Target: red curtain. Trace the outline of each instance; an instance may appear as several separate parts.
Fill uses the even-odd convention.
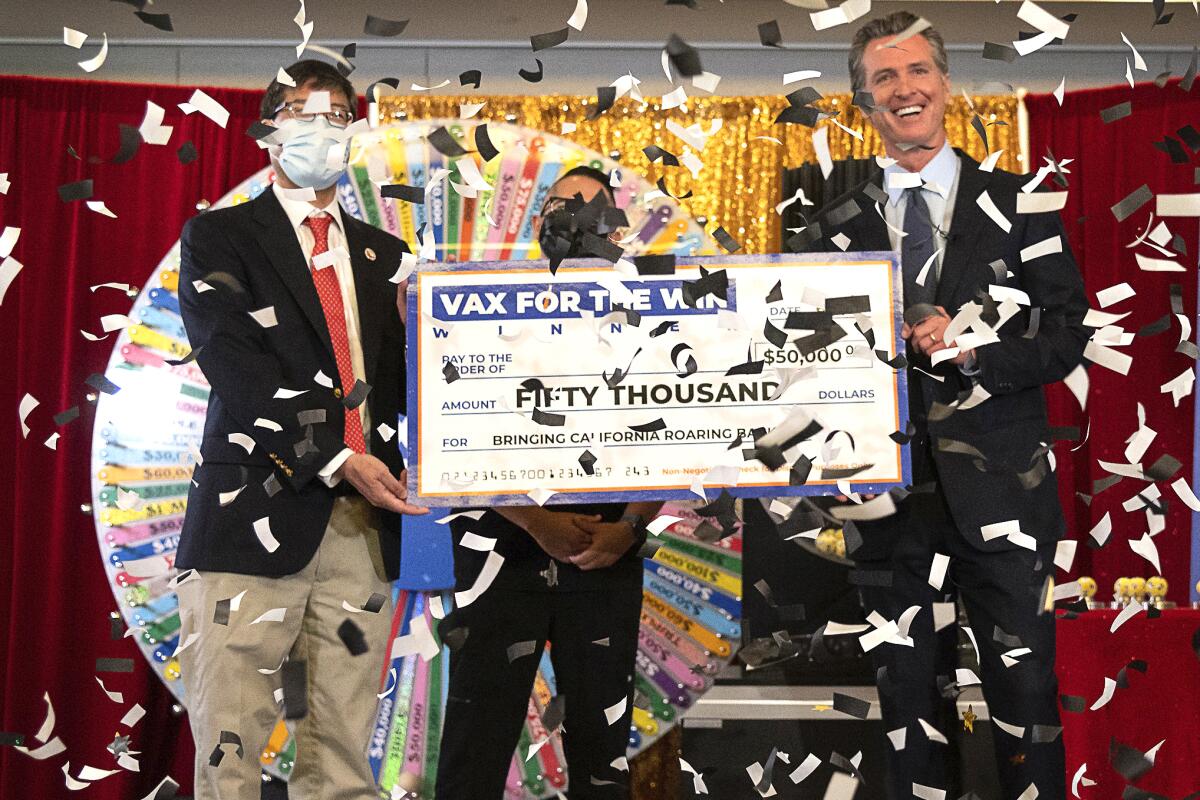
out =
[[[132,734],[132,749],[142,751],[140,775],[124,771],[86,789],[93,800],[143,797],[168,773],[190,794],[192,745],[184,720],[171,715],[172,699],[130,639],[111,639],[109,614],[117,608],[103,571],[91,516],[80,509],[90,498],[90,459],[93,410],[85,401],[87,376],[104,371],[113,341],[88,342],[78,330],[99,333],[101,315],[128,312],[132,300],[114,289],[88,290],[104,281],[142,285],[202,200],[214,201],[266,162],[266,156],[244,132],[257,115],[259,92],[221,89],[205,90],[231,112],[225,130],[200,114],[185,116],[176,106],[190,97],[191,88],[0,76],[0,172],[7,172],[12,187],[0,199],[0,225],[23,228],[14,256],[24,265],[0,306],[0,339],[4,344],[0,396],[5,422],[0,440],[0,593],[0,679],[3,683],[0,730],[25,733],[29,746],[46,712],[42,696],[48,692],[58,717],[54,732],[68,746],[65,755],[39,762],[0,746],[0,797],[50,798],[67,796],[60,767],[69,760],[73,776],[85,765],[108,769],[117,766],[106,748],[117,732]],[[119,124],[140,125],[148,99],[163,107],[174,131],[167,146],[142,145],[135,158],[124,164],[90,163],[91,157],[109,158],[119,149]],[[95,196],[118,216],[113,220],[57,196],[58,185],[93,178]],[[101,673],[107,688],[124,693],[124,704],[110,702],[94,680],[96,657],[132,658],[133,674]],[[17,406],[27,392],[41,402],[27,420],[32,430],[22,441]],[[131,731],[117,724],[133,702],[140,702],[149,712]],[[53,415],[77,404],[82,413],[74,422],[56,427]],[[190,140],[200,156],[192,164],[182,165],[175,151]],[[42,445],[54,431],[60,433],[56,451]]]
[[[1169,136],[1179,140],[1178,129],[1200,122],[1200,90],[1188,93],[1175,80],[1162,88],[1149,83],[1067,93],[1061,108],[1052,94],[1026,97],[1030,123],[1030,166],[1036,170],[1050,151],[1057,160],[1074,159],[1067,167],[1070,193],[1063,217],[1072,249],[1081,268],[1093,309],[1096,291],[1127,281],[1138,295],[1103,310],[1131,314],[1119,323],[1128,331],[1136,331],[1170,313],[1169,286],[1180,284],[1185,314],[1196,322],[1198,218],[1165,218],[1171,232],[1181,235],[1188,255],[1177,259],[1186,268],[1181,272],[1140,271],[1133,253],[1161,256],[1146,246],[1127,248],[1146,228],[1155,205],[1152,201],[1120,223],[1110,208],[1145,184],[1154,194],[1195,192],[1194,171],[1200,163],[1186,148],[1187,163],[1176,164],[1152,144]],[[1125,512],[1121,504],[1145,488],[1145,483],[1128,478],[1095,496],[1089,506],[1076,494],[1094,495],[1093,482],[1110,476],[1096,461],[1124,462],[1125,441],[1137,428],[1137,403],[1144,405],[1147,425],[1158,433],[1142,462],[1147,467],[1166,452],[1184,464],[1176,476],[1191,480],[1193,464],[1194,396],[1185,397],[1176,408],[1170,394],[1160,393],[1160,387],[1196,364],[1190,357],[1175,352],[1181,326],[1172,317],[1170,329],[1155,336],[1138,336],[1124,351],[1133,358],[1128,377],[1095,365],[1089,371],[1092,392],[1085,413],[1062,385],[1050,389],[1051,414],[1056,424],[1091,428],[1087,442],[1073,454],[1074,443],[1060,442],[1056,447],[1060,485],[1070,533],[1080,543],[1071,576],[1094,575],[1099,587],[1098,597],[1111,598],[1112,584],[1118,576],[1151,576],[1155,569],[1128,546],[1148,530],[1145,512]],[[1188,603],[1191,514],[1167,484],[1158,484],[1169,506],[1165,531],[1154,538],[1164,575],[1170,583],[1169,598],[1181,604]],[[1088,547],[1088,533],[1107,513],[1111,514],[1113,533],[1102,549]],[[1131,103],[1132,115],[1105,124],[1100,112],[1124,102]]]

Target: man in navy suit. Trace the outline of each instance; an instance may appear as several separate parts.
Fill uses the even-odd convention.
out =
[[[951,94],[948,63],[941,36],[932,27],[895,41],[920,20],[906,11],[864,24],[855,36],[849,60],[853,89],[882,141],[888,159],[863,183],[826,205],[815,221],[790,242],[793,249],[811,252],[898,250],[902,254],[910,412],[915,431],[910,443],[914,485],[893,516],[857,525],[863,542],[852,553],[864,609],[897,621],[916,607],[908,632],[914,647],[886,643],[874,649],[889,762],[888,798],[958,796],[946,767],[945,745],[925,725],[951,733],[938,718],[957,675],[939,676],[935,608],[958,595],[964,602],[979,653],[983,690],[991,718],[1002,797],[1048,800],[1065,796],[1064,756],[1057,704],[1054,615],[1045,609],[1056,544],[1065,527],[1053,474],[1043,386],[1061,380],[1079,366],[1088,334],[1082,323],[1088,304],[1058,213],[1017,213],[1018,197],[1028,179],[997,169],[987,169],[947,143],[944,116]],[[965,310],[996,336],[946,342],[951,318]],[[949,558],[943,583],[933,568],[938,555]],[[998,300],[1022,295],[1028,299],[1014,309]]]
[[[390,279],[407,249],[403,241],[345,214],[336,201],[336,181],[345,168],[346,127],[353,119],[358,99],[351,84],[329,64],[306,59],[287,69],[294,86],[272,81],[262,102],[263,123],[280,128],[271,138],[275,184],[250,202],[196,216],[183,228],[179,290],[182,315],[196,359],[212,387],[201,453],[193,478],[177,559],[182,630],[179,655],[196,752],[195,797],[258,800],[261,785],[259,757],[281,712],[287,711],[298,748],[288,790],[292,799],[375,798],[376,789],[365,753],[391,621],[390,583],[399,572],[400,515],[427,511],[408,502],[397,430],[404,407],[404,333]]]

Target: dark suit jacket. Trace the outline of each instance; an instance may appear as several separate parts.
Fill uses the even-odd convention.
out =
[[[203,462],[195,471],[176,561],[177,567],[278,577],[297,572],[311,560],[324,534],[336,493],[350,490],[347,484],[331,490],[316,474],[342,448],[345,413],[341,390],[323,387],[314,381],[319,372],[336,380],[338,371],[326,322],[304,255],[286,214],[270,189],[248,203],[205,213],[188,221],[182,232],[179,294],[182,316],[197,362],[212,386],[201,451]],[[371,390],[367,398],[373,430],[366,431],[369,450],[398,477],[404,467],[396,434],[386,443],[376,429],[381,422],[395,428],[405,405],[404,331],[396,305],[396,286],[389,282],[407,248],[402,241],[343,212],[342,217],[353,270],[366,378]],[[384,558],[392,579],[399,573],[400,516],[380,511]],[[253,522],[266,517],[280,546],[271,554],[259,540]],[[248,312],[272,306],[279,324],[265,329]],[[251,452],[229,440],[230,434],[246,434],[255,441]],[[231,503],[221,507],[218,494],[246,487]],[[290,400],[275,397],[278,389],[305,390]],[[213,288],[197,292],[198,279]],[[279,430],[255,423],[269,419]]]
[[[997,332],[1001,341],[975,349],[980,374],[975,378],[992,396],[980,405],[939,420],[927,420],[934,403],[950,404],[973,383],[948,361],[932,369],[928,359],[909,354],[910,415],[918,432],[911,444],[915,483],[932,474],[930,459],[957,526],[974,545],[988,551],[1013,547],[1004,537],[983,542],[980,526],[1013,519],[1020,520],[1022,531],[1047,544],[1062,536],[1064,527],[1055,478],[1049,470],[1046,455],[1050,440],[1042,386],[1061,380],[1079,364],[1089,333],[1081,323],[1088,307],[1082,280],[1069,248],[1059,213],[1016,215],[1016,195],[1027,178],[1003,171],[983,172],[977,162],[957,149],[961,167],[953,214],[936,294],[937,301],[952,317],[968,301],[994,305],[985,295],[991,283],[1022,289],[1041,313],[1033,336],[1027,307],[1007,321]],[[805,252],[837,252],[830,238],[845,232],[851,251],[892,250],[885,223],[872,207],[881,193],[883,171],[877,168],[867,180],[825,206],[818,217],[821,237],[803,244]],[[1020,250],[1056,235],[1062,238],[1062,252],[1022,262]],[[1013,227],[1006,234],[975,202],[985,190]],[[846,203],[853,198],[862,211],[839,225],[829,224],[828,214],[843,219]],[[913,369],[914,365],[941,375],[942,383]]]

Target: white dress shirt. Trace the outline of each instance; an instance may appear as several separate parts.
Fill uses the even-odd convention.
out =
[[[922,196],[925,200],[935,228],[934,232],[936,251],[933,280],[935,285],[940,278],[943,257],[955,206],[960,172],[960,161],[947,140],[938,152],[920,171],[922,186]],[[893,249],[900,252],[907,197],[904,184],[893,186],[892,174],[906,175],[911,174],[896,163],[884,169],[884,186],[889,198],[883,211],[888,227],[889,238]],[[959,365],[960,372],[970,378],[979,374],[974,354],[970,353],[965,364]],[[899,183],[903,184],[905,178],[900,178]]]
[[[960,169],[959,159],[947,141],[933,158],[919,172],[922,182],[922,193],[935,226],[935,245],[938,252],[935,262],[934,282],[940,277],[942,258],[954,209]],[[900,251],[904,217],[907,205],[907,196],[903,185],[892,186],[893,180],[892,175],[906,175],[911,174],[896,163],[885,168],[883,188],[887,191],[889,199],[884,208],[884,215],[889,228],[889,236],[893,250]]]
[[[286,198],[277,183],[271,186],[291,224],[310,269],[315,240],[313,232],[304,222],[308,217],[327,213],[334,219],[329,228],[327,244],[329,251],[342,251],[330,267],[335,270],[339,282],[347,332],[353,377],[365,382],[365,372],[354,279],[339,205],[335,198],[328,206],[319,209],[309,202]],[[333,474],[354,451],[347,447],[336,455],[318,472],[318,476],[331,488],[340,481]],[[367,403],[363,402],[356,411],[361,415],[364,434],[370,430],[370,419]],[[339,384],[339,375],[328,376]],[[369,434],[364,439],[369,443]]]

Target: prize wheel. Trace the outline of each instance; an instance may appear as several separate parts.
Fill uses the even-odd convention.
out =
[[[177,242],[151,275],[129,314],[136,323],[120,332],[105,374],[121,390],[99,395],[92,451],[93,516],[104,564],[116,601],[142,652],[178,700],[186,704],[176,652],[179,642],[178,600],[172,588],[174,562],[192,471],[198,456],[210,387],[196,364],[185,360],[190,351],[178,304],[179,246]],[[351,144],[351,165],[337,187],[344,210],[409,242],[415,252],[431,235],[438,261],[532,259],[540,257],[531,222],[555,179],[570,168],[587,164],[618,175],[617,201],[629,217],[630,232],[622,241],[627,254],[713,254],[715,245],[700,226],[646,180],[607,158],[554,135],[501,123],[488,123],[489,139],[500,153],[485,163],[474,150],[476,121],[448,120],[400,122],[359,135]],[[645,562],[641,627],[628,755],[632,757],[665,733],[711,685],[717,672],[734,657],[741,634],[741,534],[713,543],[692,535],[701,521],[686,503],[671,503],[663,511],[682,518],[661,535],[658,554]],[[367,749],[383,798],[400,789],[431,798],[448,676],[448,649],[433,658],[399,657],[382,667],[380,686],[362,688],[380,693],[375,730]],[[549,654],[544,652],[530,699],[528,717],[510,769],[506,796],[516,799],[553,797],[568,786],[561,737],[545,729],[540,718],[556,690]],[[423,616],[436,635],[438,625],[429,601],[438,595],[449,609],[452,587],[405,584],[403,577],[394,588],[394,637],[406,636],[412,621]],[[286,780],[295,755],[294,743],[281,720],[261,758],[265,772]],[[269,188],[274,177],[270,166],[252,176],[214,204],[214,208],[246,202]],[[422,205],[383,198],[378,186],[394,182],[423,187],[432,177],[436,182]],[[468,154],[449,158],[429,143],[428,134],[443,126]],[[460,158],[471,158],[491,189],[472,192],[460,167]]]

